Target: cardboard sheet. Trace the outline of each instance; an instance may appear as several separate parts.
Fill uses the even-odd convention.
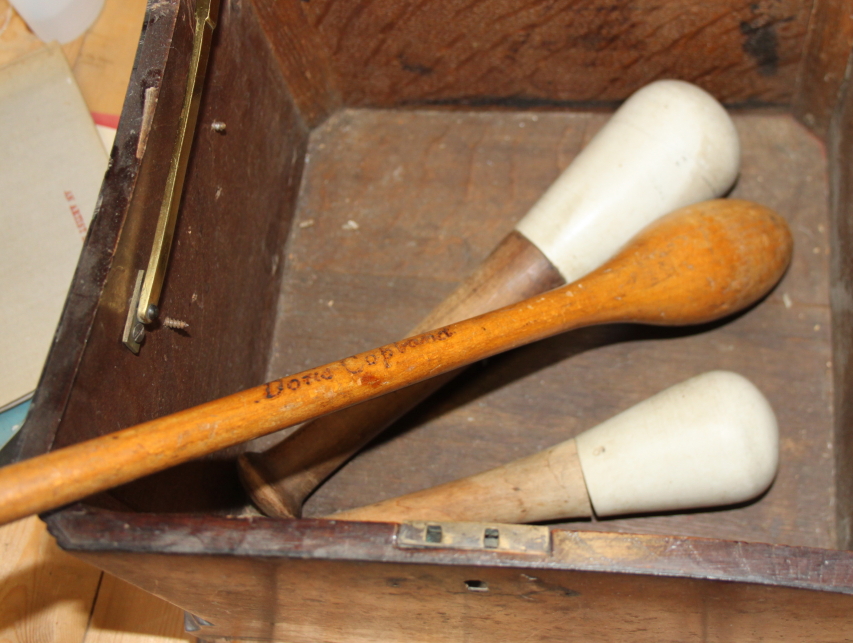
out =
[[[55,44],[0,68],[0,407],[30,394],[35,388],[51,344],[95,206],[107,160],[100,138],[61,49]]]

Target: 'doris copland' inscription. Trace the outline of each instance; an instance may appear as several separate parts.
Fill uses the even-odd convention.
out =
[[[314,383],[324,380],[332,380],[334,377],[332,370],[327,367],[321,371],[307,372],[299,374],[290,378],[285,378],[273,381],[266,384],[266,398],[271,399],[279,396],[285,389],[295,391],[304,386],[309,386]]]
[[[423,345],[444,341],[450,338],[454,334],[447,327],[437,331],[420,335],[387,345],[373,351],[344,359],[340,362],[349,373],[354,375],[362,373],[365,368],[380,365],[387,369],[392,367],[392,359],[398,354],[403,354],[410,350],[414,350]]]
[[[421,346],[447,340],[454,334],[448,327],[443,329],[409,338],[381,347],[369,352],[345,358],[339,362],[349,374],[354,375],[363,374],[366,368],[377,367],[388,369],[393,366],[393,360],[397,355],[416,350]],[[287,390],[296,391],[303,387],[334,379],[335,374],[332,368],[326,367],[321,370],[305,372],[270,382],[265,385],[265,398],[273,399],[278,397]]]

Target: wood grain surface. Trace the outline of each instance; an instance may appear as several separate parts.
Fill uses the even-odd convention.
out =
[[[352,642],[373,640],[444,641],[458,637],[471,641],[513,640],[670,641],[843,641],[849,628],[851,563],[847,552],[663,536],[619,535],[554,530],[549,553],[524,554],[477,550],[407,548],[398,545],[395,525],[321,520],[293,521],[110,513],[76,508],[51,517],[51,526],[64,548],[181,605],[211,622],[199,632],[204,639],[232,636],[310,643],[318,640]],[[88,551],[91,529],[101,535],[100,551]],[[211,592],[211,579],[228,579],[221,583]]]
[[[830,267],[832,314],[834,328],[845,329],[853,328],[853,250],[851,221],[853,221],[853,159],[850,152],[853,141],[853,91],[848,78],[842,92],[842,100],[830,124],[830,141],[828,152],[832,170],[830,177],[832,224]],[[837,510],[840,547],[849,548],[853,545],[853,438],[850,428],[853,423],[853,401],[847,393],[853,386],[853,365],[849,357],[853,348],[851,332],[834,332],[833,368],[835,388],[835,402],[837,411],[835,461],[837,472]]]
[[[46,532],[44,525],[36,516],[0,527],[0,640],[10,643],[78,643],[84,640],[90,615],[103,576],[100,570],[60,550]]]
[[[299,113],[309,127],[318,125],[335,111],[343,105],[330,57],[319,35],[309,24],[299,2],[281,2],[274,0],[253,0],[253,5],[270,47],[279,64]]]
[[[840,93],[848,69],[850,53],[853,46],[853,13],[850,1],[839,2],[831,0],[818,0],[814,2],[801,61],[797,89],[792,101],[792,112],[825,140],[832,117],[836,114],[841,98]]]
[[[392,423],[458,375],[459,371],[452,371],[367,402],[325,416],[303,425],[270,450],[259,454],[248,453],[241,456],[238,462],[241,480],[257,506],[268,516],[299,517],[304,500],[333,472]],[[564,278],[535,245],[518,232],[512,230],[498,245],[477,269],[406,335],[415,335],[497,309],[565,284]]]
[[[793,642],[843,641],[849,625],[850,596],[718,581],[526,568],[451,566],[311,560],[289,560],[225,557],[214,560],[229,582],[214,604],[206,603],[203,571],[193,569],[190,558],[151,554],[134,555],[134,564],[120,554],[80,555],[130,578],[141,578],[139,564],[164,577],[158,591],[182,596],[185,605],[208,610],[206,617],[214,626],[203,628],[201,635],[215,639],[240,631],[245,638],[307,643],[319,640],[352,643],[383,641],[442,642],[453,636],[474,643],[502,640],[559,643],[571,639],[604,643],[626,640],[642,643],[682,643],[686,641],[734,641],[746,643],[774,640]],[[277,598],[258,602],[257,595]],[[471,591],[472,585],[489,591]]]
[[[509,0],[367,1],[314,0],[301,6],[311,24],[319,31],[330,55],[344,102],[348,106],[382,106],[457,103],[527,106],[573,102],[622,100],[652,78],[677,78],[699,84],[725,103],[788,103],[794,91],[812,5],[795,0],[728,0],[711,3],[660,3],[648,0],[626,4],[594,0],[585,2],[513,2]]]
[[[421,520],[442,521],[517,523],[528,523],[591,517],[593,511],[575,440],[570,440],[538,453],[486,472],[415,493],[390,499],[379,503],[332,514],[328,519],[380,522],[400,522]]]
[[[733,194],[770,205],[787,217],[795,237],[795,258],[783,282],[762,305],[726,323],[684,333],[621,326],[574,332],[476,365],[460,382],[404,419],[324,485],[306,504],[306,515],[323,515],[424,488],[494,467],[567,439],[672,384],[712,368],[731,369],[748,377],[767,395],[779,417],[782,434],[782,465],[774,486],[759,502],[712,512],[575,523],[575,528],[693,535],[832,547],[835,541],[831,360],[829,337],[828,231],[826,163],[821,144],[787,115],[745,113],[734,115],[744,148],[741,177]],[[523,214],[606,118],[599,114],[402,112],[355,110],[339,113],[312,136],[308,169],[290,243],[269,379],[364,349],[402,334],[447,294],[462,274],[474,267]]]
[[[61,550],[46,530],[43,522],[36,516],[0,527],[0,639],[5,643],[162,643],[195,640],[184,632],[182,611],[176,607]]]

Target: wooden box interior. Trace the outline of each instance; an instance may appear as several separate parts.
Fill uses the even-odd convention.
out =
[[[524,3],[505,0],[380,2],[223,0],[172,257],[161,302],[162,314],[189,322],[186,332],[161,328],[149,333],[138,357],[121,347],[120,338],[135,273],[145,265],[174,134],[190,43],[190,7],[176,1],[151,3],[99,211],[18,454],[25,456],[97,436],[402,337],[486,256],[605,121],[616,104],[655,78],[681,78],[701,85],[730,107],[743,144],[743,169],[732,194],[774,207],[788,220],[796,240],[795,259],[781,284],[761,304],[724,322],[678,330],[622,325],[575,331],[478,363],[447,388],[404,418],[315,492],[304,509],[307,518],[389,497],[495,466],[571,437],[668,386],[710,369],[730,369],[749,377],[772,401],[782,432],[780,474],[770,490],[757,501],[718,510],[559,524],[567,529],[681,535],[833,549],[849,547],[851,515],[848,358],[850,346],[849,105],[843,82],[853,31],[847,3],[726,0],[704,3]],[[281,433],[133,483],[90,501],[94,506],[158,514],[245,515],[251,511],[235,474],[235,454],[275,444]],[[224,134],[210,129],[214,120],[227,123]]]

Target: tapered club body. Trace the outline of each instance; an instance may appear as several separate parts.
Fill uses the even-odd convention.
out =
[[[568,441],[519,460],[470,477],[372,505],[332,514],[329,519],[388,522],[417,521],[457,521],[523,523],[586,517],[679,510],[724,505],[750,500],[769,488],[778,468],[779,440],[777,422],[769,403],[753,384],[734,372],[712,371],[677,384]]]
[[[656,81],[637,92],[626,102],[472,276],[409,333],[414,334],[494,310],[582,277],[612,257],[629,239],[654,220],[680,207],[722,195],[738,175],[740,151],[737,133],[725,110],[705,91],[682,81]],[[386,427],[454,376],[450,374],[320,419],[302,427],[264,454],[248,454],[240,459],[241,479],[258,507],[269,515],[284,517],[300,516],[303,501],[323,480]]]
[[[221,449],[314,418],[569,329],[608,322],[633,322],[672,326],[711,322],[752,304],[769,291],[785,271],[791,256],[791,235],[783,219],[768,209],[746,201],[718,200],[687,207],[657,222],[639,235],[612,260],[583,279],[505,308],[327,364],[174,414],[0,469],[0,523],[43,511]]]

